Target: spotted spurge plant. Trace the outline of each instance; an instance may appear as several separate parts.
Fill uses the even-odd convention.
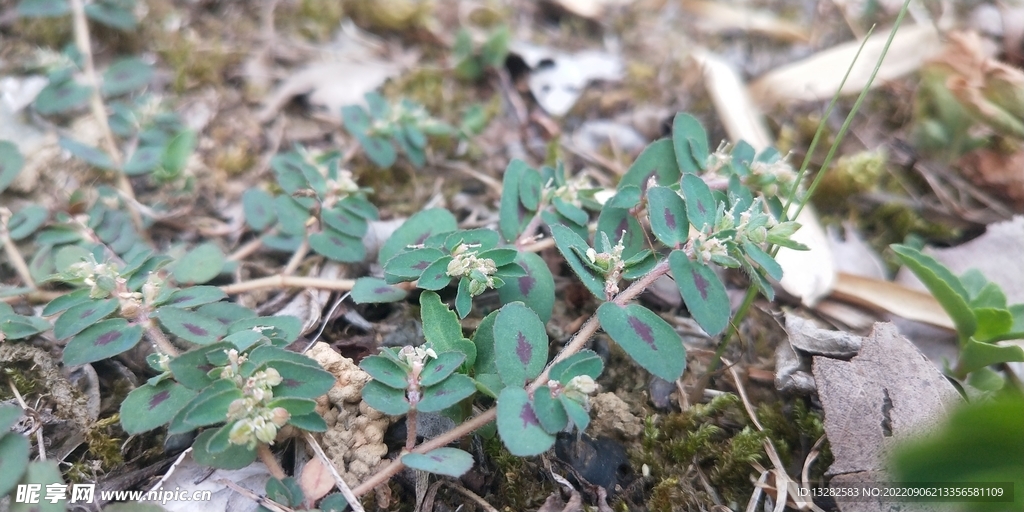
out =
[[[666,381],[678,379],[686,368],[686,352],[678,332],[659,315],[633,300],[658,277],[671,274],[692,316],[709,335],[717,335],[727,327],[732,311],[717,267],[740,268],[769,299],[773,296],[769,279],[779,279],[783,271],[768,251],[772,245],[803,248],[791,238],[798,225],[781,217],[781,197],[798,191],[795,174],[773,149],[756,154],[748,144],[724,145],[710,153],[705,131],[693,117],[681,113],[675,118],[673,137],[652,143],[638,158],[614,191],[607,193],[567,176],[563,167],[535,169],[514,160],[505,171],[498,232],[483,229],[459,230],[450,212],[438,209],[418,213],[400,227],[379,253],[385,277],[358,279],[352,295],[359,302],[385,302],[404,299],[408,291],[397,284],[410,283],[421,289],[420,304],[426,343],[418,348],[387,349],[364,360],[361,366],[375,378],[364,388],[363,397],[372,406],[391,415],[409,415],[408,425],[415,425],[416,412],[441,411],[456,418],[468,419],[476,392],[497,400],[495,408],[466,422],[476,427],[495,419],[498,433],[512,455],[537,455],[551,448],[558,432],[588,427],[589,398],[604,367],[600,357],[583,346],[599,327],[643,368]],[[554,281],[543,260],[527,250],[546,232],[578,279],[601,304],[566,347],[550,360],[546,325],[554,298]],[[470,454],[432,442],[416,447],[414,429],[410,426],[404,465],[447,474],[460,474],[470,466]],[[464,338],[459,320],[471,313],[474,297],[494,287],[505,305],[485,316],[471,338]],[[455,286],[455,312],[443,304],[437,292]]]

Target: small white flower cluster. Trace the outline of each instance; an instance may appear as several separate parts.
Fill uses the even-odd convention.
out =
[[[710,262],[718,262],[725,258],[730,258],[728,254],[728,249],[721,239],[713,237],[704,232],[700,232],[697,237],[692,239],[692,250],[695,257],[699,262],[706,265]]]
[[[590,405],[589,398],[598,390],[598,386],[594,379],[587,375],[580,375],[572,378],[564,387],[558,380],[549,380],[548,386],[553,396],[560,394],[564,394],[569,398],[583,405],[586,410],[590,410]]]
[[[498,270],[493,260],[486,258],[480,258],[473,249],[478,248],[480,244],[471,244],[461,243],[452,250],[452,260],[448,265],[446,271],[448,276],[458,279],[465,277],[470,277],[469,290],[471,296],[475,296],[496,285],[493,274]]]
[[[246,357],[239,354],[236,349],[227,350],[229,364],[222,369],[220,378],[232,380],[242,391],[244,396],[229,403],[227,421],[236,421],[229,431],[229,442],[238,445],[245,445],[252,449],[259,442],[272,444],[277,435],[278,430],[286,424],[290,418],[290,413],[282,407],[271,408],[266,405],[274,398],[272,388],[284,381],[278,371],[272,367],[253,373],[249,378],[243,378],[239,372],[240,365],[246,361]]]
[[[622,257],[622,253],[624,249],[624,244],[623,240],[625,233],[624,231],[616,245],[612,247],[611,251],[598,253],[594,248],[587,248],[586,254],[588,261],[602,270],[605,276],[605,293],[608,298],[614,297],[619,291],[618,283],[625,268],[625,264]]]
[[[726,142],[724,140],[719,146],[716,151],[707,156],[705,168],[705,174],[718,175],[719,171],[728,166],[732,163],[732,156],[731,154],[732,146]]]
[[[65,273],[68,280],[79,280],[86,286],[90,287],[90,298],[98,299],[107,297],[117,289],[119,281],[123,284],[125,280],[120,275],[116,268],[106,263],[98,263],[91,254],[88,261],[82,261],[69,265]]]
[[[797,173],[787,161],[788,156],[769,163],[758,161],[752,162],[750,166],[752,176],[745,180],[745,184],[759,190],[767,197],[773,197],[783,194],[788,194],[796,183]]]

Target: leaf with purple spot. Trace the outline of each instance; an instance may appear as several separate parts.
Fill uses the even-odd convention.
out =
[[[552,274],[545,261],[535,253],[525,252],[520,252],[515,262],[525,270],[524,276],[506,278],[506,284],[497,290],[502,303],[510,303],[516,301],[522,301],[536,313],[545,324],[550,319],[555,300],[555,286]]]
[[[193,286],[173,292],[164,304],[179,308],[187,309],[202,305],[216,302],[226,298],[228,296],[216,286]]]
[[[713,336],[722,332],[728,324],[731,313],[731,306],[723,283],[714,271],[708,266],[691,261],[683,251],[676,250],[669,255],[669,262],[672,273],[683,299],[692,317],[709,335]]]
[[[366,357],[359,363],[359,367],[377,381],[383,384],[393,388],[402,390],[408,388],[408,372],[397,363],[386,357],[373,355]]]
[[[310,366],[290,361],[274,361],[266,365],[274,368],[282,376],[282,383],[272,389],[275,397],[287,397],[315,399],[325,394],[332,388],[336,381],[335,377],[330,373],[320,368],[314,368]],[[260,367],[260,371],[266,367]]]
[[[648,189],[648,214],[652,232],[657,239],[669,247],[674,248],[686,242],[688,238],[689,226],[685,202],[677,193],[666,187],[658,187]]]
[[[227,327],[219,321],[196,312],[169,306],[157,308],[153,315],[159,320],[161,325],[168,331],[182,339],[200,345],[207,345],[218,342],[227,332]]]
[[[365,384],[362,390],[362,396],[364,401],[372,408],[383,413],[394,416],[405,414],[410,408],[409,403],[406,398],[405,391],[397,389],[387,386],[376,380],[371,380]]]
[[[90,301],[79,304],[68,309],[54,322],[54,336],[61,340],[68,338],[95,324],[118,309],[118,299],[112,299]]]
[[[519,387],[506,387],[501,392],[497,400],[497,417],[496,422],[499,435],[509,452],[520,457],[539,455],[552,447],[556,438],[542,427],[526,390]]]
[[[422,389],[422,397],[417,405],[417,410],[424,412],[437,412],[452,406],[473,395],[476,391],[476,386],[472,378],[462,374],[454,374],[445,379],[441,383]]]
[[[368,226],[366,219],[345,208],[336,205],[336,207],[322,211],[320,215],[322,223],[339,232],[353,237],[362,238],[366,233]]]
[[[200,390],[204,389],[215,380],[207,374],[215,367],[209,362],[209,355],[230,349],[234,347],[229,343],[218,343],[187,351],[172,359],[168,364],[170,370],[178,382],[191,389]]]
[[[267,192],[261,189],[255,188],[250,188],[245,191],[242,196],[242,201],[243,211],[246,223],[256,231],[261,231],[271,226],[277,219],[277,215],[273,203],[273,197]]]
[[[447,272],[447,268],[452,260],[452,256],[445,256],[431,263],[422,273],[417,283],[417,287],[427,290],[438,291],[448,286],[452,278]]]
[[[548,356],[548,338],[544,324],[536,314],[522,302],[513,302],[502,307],[495,320],[493,329],[495,361],[498,372],[505,384],[509,386],[522,386],[527,380],[535,378],[542,372]]]
[[[697,230],[704,231],[706,227],[715,225],[718,205],[708,185],[698,176],[688,173],[683,175],[681,182],[681,190],[685,199],[686,210],[689,221]]]
[[[396,302],[404,299],[409,293],[403,289],[389,284],[381,278],[364,277],[356,280],[351,291],[351,296],[354,302],[358,304],[373,303],[381,303]]]
[[[678,113],[673,120],[673,145],[678,165],[682,172],[692,174],[700,172],[706,164],[709,150],[708,139],[706,132],[698,120],[689,114],[683,113]]]
[[[71,339],[65,347],[63,354],[63,361],[66,366],[73,366],[98,361],[124,352],[135,346],[141,338],[143,330],[140,325],[130,325],[126,319],[116,318],[102,321],[86,329]]]
[[[425,387],[432,386],[444,380],[457,370],[466,359],[465,354],[453,351],[439,353],[436,358],[432,358],[425,364],[420,376],[420,385]]]
[[[416,453],[409,453],[401,457],[401,461],[407,466],[414,469],[457,478],[471,469],[474,461],[470,454],[460,449],[448,447],[441,447],[422,454]]]
[[[329,227],[324,227],[322,231],[309,236],[309,245],[316,252],[334,261],[354,263],[361,262],[365,257],[365,247],[361,239],[335,230]]]
[[[630,167],[620,181],[618,185],[620,189],[629,185],[635,186],[646,191],[650,177],[654,177],[659,185],[667,185],[675,182],[681,177],[672,141],[668,139],[661,139],[652,143],[645,148]]]
[[[623,258],[627,259],[642,251],[647,243],[643,228],[628,209],[604,207],[599,216],[597,226],[598,234],[595,240],[595,249],[599,252],[609,252],[613,249],[604,245],[604,238],[599,233],[606,234],[611,245],[617,244],[621,236],[624,248],[622,254]]]
[[[143,385],[131,391],[123,401],[120,408],[121,412],[120,417],[122,426],[128,434],[137,434],[151,430],[169,422],[198,393],[173,381],[165,380],[155,385]]]
[[[419,248],[397,254],[385,263],[384,268],[386,282],[392,284],[404,281],[412,281],[418,279],[431,264],[446,256],[441,250],[434,248]]]
[[[403,223],[382,245],[378,254],[378,261],[386,267],[390,260],[400,253],[406,250],[408,246],[421,244],[432,236],[457,230],[457,220],[448,210],[440,208],[432,208],[415,214]]]
[[[639,364],[654,375],[668,381],[674,381],[682,375],[686,365],[686,353],[679,335],[665,320],[650,310],[637,304],[622,306],[613,302],[606,302],[598,308],[597,315],[602,327],[617,344]]]

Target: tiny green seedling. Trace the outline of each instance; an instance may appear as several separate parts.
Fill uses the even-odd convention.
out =
[[[369,110],[359,105],[346,106],[342,110],[342,118],[345,128],[357,139],[371,161],[378,166],[384,168],[391,167],[396,161],[398,154],[395,148],[396,144],[415,167],[419,168],[426,164],[426,151],[429,136],[453,136],[459,134],[455,128],[432,117],[423,106],[408,99],[403,99],[392,105],[379,93],[371,92],[364,95]]]

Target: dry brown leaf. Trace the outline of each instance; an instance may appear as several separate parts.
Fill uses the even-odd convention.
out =
[[[329,470],[325,467],[320,458],[314,457],[308,461],[302,470],[298,482],[304,494],[306,500],[313,502],[327,495],[335,486],[335,481]]]
[[[697,26],[704,31],[714,33],[728,31],[741,31],[762,34],[785,41],[800,43],[809,42],[809,30],[803,26],[782,19],[771,12],[747,8],[743,6],[704,0],[685,0],[682,7],[697,16]]]
[[[894,325],[878,323],[871,335],[863,337],[860,353],[848,361],[819,356],[813,357],[813,372],[825,415],[824,425],[835,460],[826,473],[833,476],[830,486],[851,482],[886,482],[885,462],[894,446],[903,440],[924,433],[938,425],[961,401],[959,394],[926,357],[900,335]],[[849,511],[884,510],[881,503],[850,502],[839,502],[841,509]],[[928,510],[923,507],[911,510]]]
[[[762,76],[750,86],[751,95],[762,105],[806,101],[816,101],[831,98],[838,89],[844,95],[859,92],[866,85],[888,39],[888,28],[877,31],[870,37],[841,90],[840,85],[860,46],[860,41],[851,41],[817,53],[803,60],[781,67]],[[941,48],[938,32],[932,24],[902,26],[895,36],[873,84],[873,88],[916,71],[924,61],[934,56]]]
[[[1024,151],[1019,151],[1009,154],[987,148],[983,148],[964,155],[956,164],[971,182],[1009,202],[1013,209],[1019,212],[1024,212]]]
[[[877,310],[882,310],[909,319],[952,330],[954,327],[952,321],[939,304],[930,293],[913,289],[901,284],[848,274],[839,272],[831,295],[835,298]]]

